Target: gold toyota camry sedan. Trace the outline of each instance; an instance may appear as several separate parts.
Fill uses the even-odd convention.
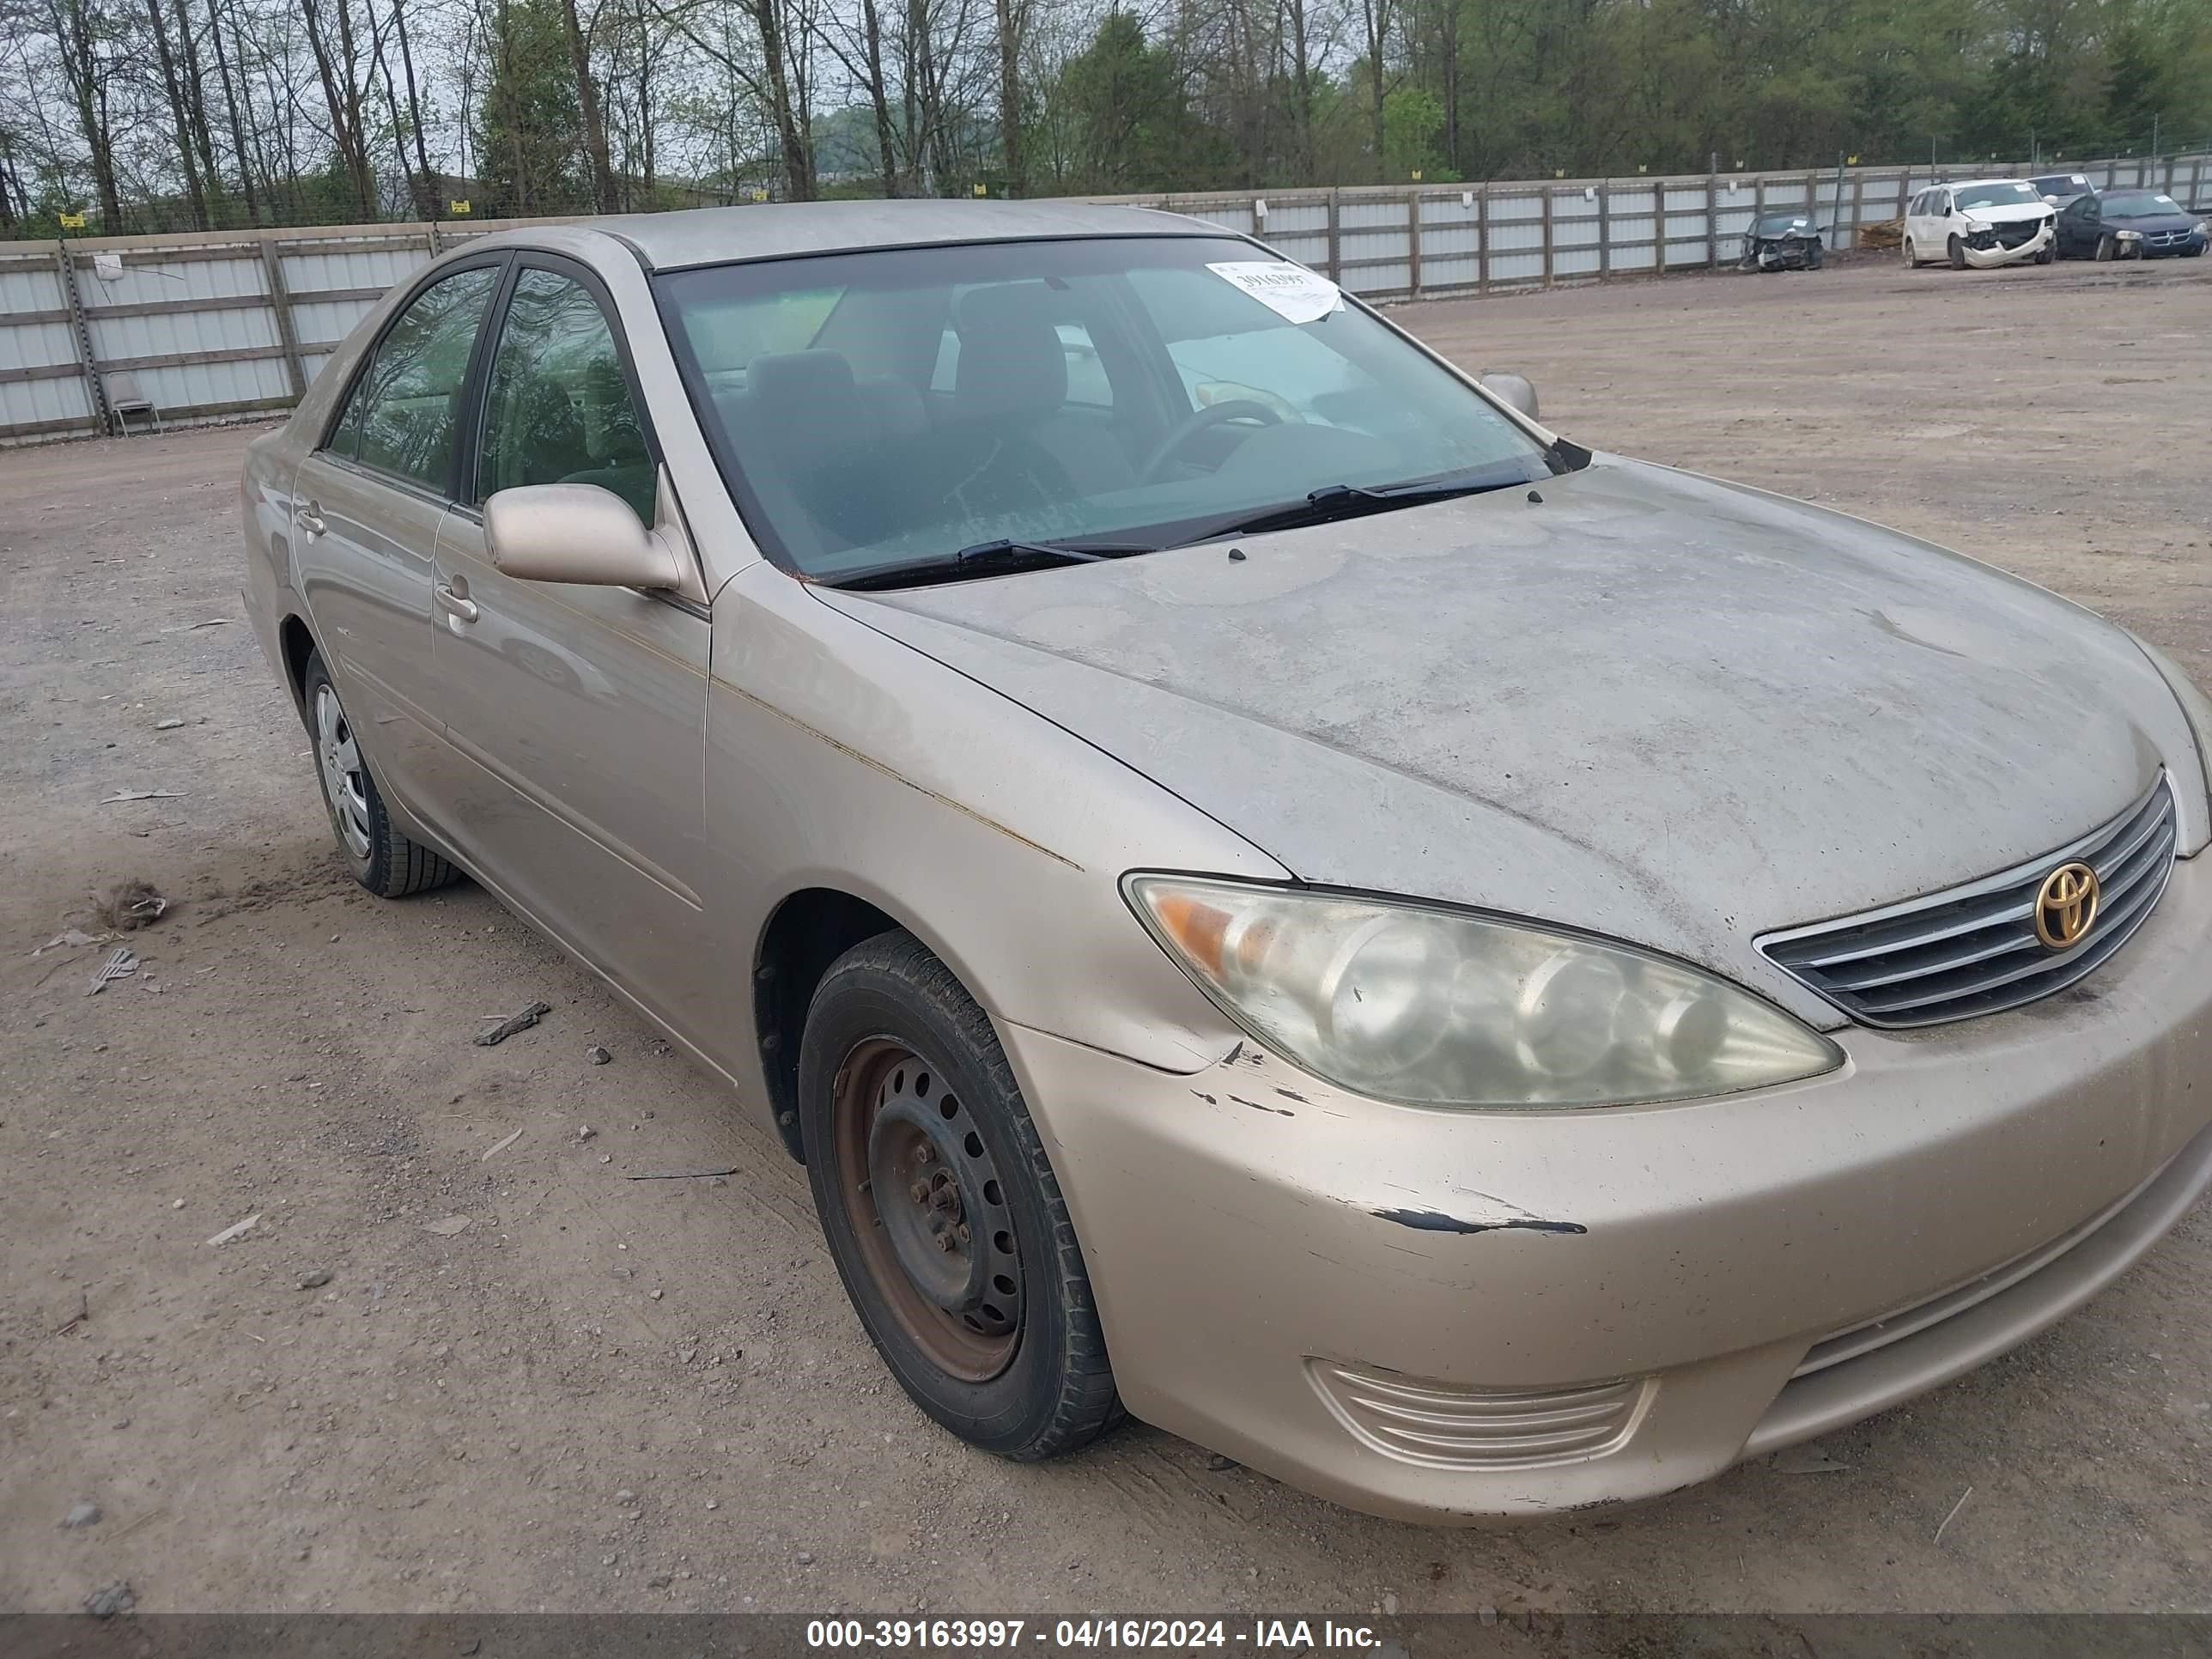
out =
[[[289,422],[252,446],[243,483],[248,600],[264,651],[299,703],[341,854],[370,890],[398,899],[468,872],[677,1039],[801,1160],[856,1316],[916,1406],[968,1443],[1019,1460],[1077,1451],[1128,1413],[1354,1507],[1419,1520],[1509,1516],[1660,1494],[1899,1402],[2025,1340],[2126,1270],[2212,1182],[2212,921],[2204,698],[2152,647],[2029,583],[1832,510],[1582,447],[1541,425],[1526,382],[1473,380],[1320,276],[1214,226],[1133,209],[902,202],[669,213],[473,240],[396,288],[331,357]]]

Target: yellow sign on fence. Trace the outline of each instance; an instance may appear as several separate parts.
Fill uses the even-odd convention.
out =
[[[82,230],[87,228],[87,215],[82,212],[76,213],[62,212],[58,216],[61,228]]]
[[[455,216],[466,216],[471,213],[471,202],[468,199],[450,199],[448,204],[449,212]]]

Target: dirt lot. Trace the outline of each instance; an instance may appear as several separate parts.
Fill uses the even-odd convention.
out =
[[[1069,1463],[1018,1468],[965,1450],[914,1412],[880,1371],[823,1251],[799,1171],[608,994],[472,887],[393,905],[366,897],[335,864],[301,727],[240,621],[238,598],[235,474],[245,434],[228,430],[0,454],[0,1609],[65,1609],[110,1579],[129,1579],[143,1609],[1280,1610],[2212,1608],[2212,1225],[2202,1210],[2104,1298],[2010,1359],[1821,1445],[1839,1472],[1753,1466],[1668,1502],[1601,1519],[1471,1534],[1382,1523],[1300,1495],[1140,1425]],[[1556,425],[1583,441],[1743,478],[1888,520],[2021,572],[2116,615],[2212,682],[2212,469],[2205,465],[2212,259],[2197,264],[1908,275],[1887,262],[1780,277],[1704,278],[1407,310],[1406,321],[1468,364],[1528,372]],[[143,875],[177,902],[136,945],[146,966],[95,997],[85,987],[109,946],[33,950],[93,916],[89,893]],[[480,1013],[552,1003],[544,1024],[493,1049],[471,1046]],[[625,1182],[624,1173],[727,1166],[729,1181]],[[78,1531],[55,1524],[82,1501],[104,1518]],[[210,1237],[258,1213],[251,1236],[214,1247]]]

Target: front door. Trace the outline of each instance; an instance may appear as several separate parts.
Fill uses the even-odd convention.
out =
[[[299,583],[356,738],[388,794],[404,808],[416,800],[442,728],[431,686],[431,621],[434,547],[452,489],[459,408],[471,358],[504,262],[495,261],[457,270],[429,284],[398,313],[365,360],[327,440],[301,465],[295,480],[293,543]]]
[[[702,758],[710,626],[704,606],[637,590],[516,580],[496,570],[485,546],[481,504],[499,489],[554,483],[592,483],[617,495],[648,525],[655,521],[658,468],[648,429],[600,288],[584,270],[547,255],[520,255],[485,366],[475,439],[465,460],[471,478],[437,539],[433,656],[451,757],[440,786],[439,816],[465,864],[690,1036],[712,1016],[702,960]]]

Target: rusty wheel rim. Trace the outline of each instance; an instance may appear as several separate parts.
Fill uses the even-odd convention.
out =
[[[938,1369],[964,1382],[984,1382],[1003,1372],[1017,1351],[1024,1301],[1020,1259],[1003,1180],[968,1107],[936,1069],[896,1038],[878,1037],[854,1046],[837,1075],[832,1107],[833,1152],[850,1229],[863,1264],[901,1328]]]

